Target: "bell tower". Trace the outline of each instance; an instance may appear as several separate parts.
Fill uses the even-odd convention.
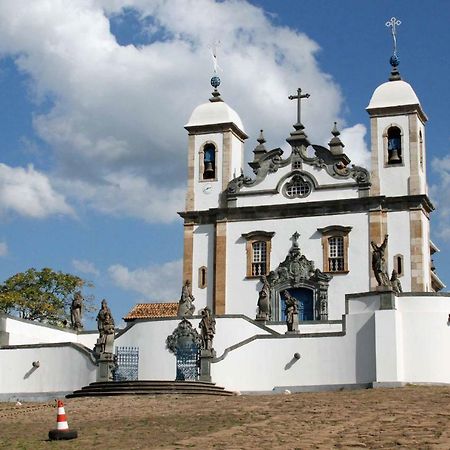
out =
[[[389,235],[388,256],[389,275],[393,269],[398,273],[402,273],[401,278],[405,290],[415,292],[433,291],[430,251],[430,230],[429,215],[434,208],[429,199],[426,176],[425,125],[427,119],[419,100],[411,85],[402,80],[398,69],[399,61],[397,54],[396,28],[401,22],[394,17],[385,24],[391,28],[394,47],[393,54],[390,58],[391,71],[389,80],[376,88],[366,109],[370,117],[371,139],[371,196],[379,197],[384,205],[369,212],[369,240],[379,244]],[[371,288],[375,289],[377,283],[371,275]]]
[[[390,59],[390,63],[392,68],[389,81],[379,86],[374,92],[367,108],[370,118],[371,126],[371,163],[372,169],[371,178],[372,182],[371,195],[382,195],[397,196],[427,194],[425,150],[425,124],[427,117],[423,111],[418,98],[410,84],[402,80],[398,69],[399,61],[397,54],[396,33],[395,29],[401,22],[394,17],[385,24],[391,27],[394,45],[394,52]]]
[[[220,80],[216,72],[210,81],[214,89],[208,102],[200,105],[194,109],[185,128],[189,133],[188,156],[188,184],[185,211],[179,214],[184,218],[184,243],[183,280],[191,280],[192,290],[195,297],[197,310],[208,305],[215,314],[225,314],[227,251],[227,221],[215,212],[223,206],[222,202],[223,192],[227,189],[228,183],[242,172],[244,156],[244,141],[247,137],[240,116],[223,101],[218,90]],[[201,223],[199,216],[208,216],[207,223]]]

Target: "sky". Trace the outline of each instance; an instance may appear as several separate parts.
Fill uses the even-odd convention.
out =
[[[450,102],[449,78],[450,4],[447,0],[424,2],[420,0],[371,1],[353,0],[222,0],[1,0],[0,11],[0,280],[32,267],[47,267],[78,275],[95,285],[84,293],[95,296],[97,304],[106,297],[118,324],[136,302],[177,301],[180,295],[183,242],[183,224],[176,212],[184,209],[187,167],[187,133],[184,128],[194,107],[210,98],[212,69],[211,48],[217,41],[221,97],[239,113],[247,133],[246,154],[249,161],[260,129],[264,129],[267,148],[284,147],[295,120],[296,105],[286,98],[300,87],[312,96],[302,106],[302,119],[311,142],[325,144],[329,140],[333,122],[337,120],[345,150],[354,163],[369,167],[368,115],[365,109],[375,88],[389,78],[392,38],[385,24],[394,15],[403,23],[396,29],[401,77],[413,86],[429,119],[426,126],[427,171],[431,199],[438,210],[432,214],[432,239],[442,252],[434,259],[440,279],[450,284],[450,195],[450,135],[448,121]],[[93,327],[93,319],[84,322]]]

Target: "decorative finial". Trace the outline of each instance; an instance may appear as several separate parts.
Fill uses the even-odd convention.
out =
[[[331,132],[333,136],[329,142],[330,150],[333,155],[338,155],[343,154],[343,151],[344,145],[340,139],[339,137],[340,133],[338,129],[337,128],[337,122],[334,122],[334,126]]]
[[[293,247],[298,247],[298,239],[300,236],[300,235],[297,231],[292,235]]]
[[[399,60],[397,53],[397,40],[396,35],[397,37],[396,28],[397,26],[401,25],[401,21],[394,17],[387,21],[385,25],[390,28],[391,28],[391,32],[393,41],[393,53],[390,59],[390,64],[393,68],[389,80],[392,81],[400,80],[401,78],[398,70]]]
[[[338,137],[340,134],[339,130],[337,128],[337,123],[335,120],[333,130],[330,132],[332,133],[334,137]]]
[[[261,128],[260,133],[260,134],[257,140],[258,144],[253,151],[254,155],[254,162],[258,161],[261,157],[267,153],[267,150],[264,144],[266,141],[263,134],[263,130]]]
[[[260,133],[260,134],[257,140],[257,142],[261,145],[263,145],[266,141],[263,135],[263,131],[261,128]]]
[[[212,102],[222,101],[220,94],[217,89],[220,85],[221,81],[217,73],[220,68],[217,61],[217,49],[220,44],[220,41],[216,41],[211,47],[210,45],[212,60],[213,58],[213,75],[210,80],[211,86],[215,89],[212,93],[213,97],[209,100]]]

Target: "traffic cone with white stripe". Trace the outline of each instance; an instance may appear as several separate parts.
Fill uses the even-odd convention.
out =
[[[69,430],[69,428],[63,402],[59,400],[57,402],[57,428],[49,431],[49,440],[67,440],[77,438],[77,431],[73,430]]]

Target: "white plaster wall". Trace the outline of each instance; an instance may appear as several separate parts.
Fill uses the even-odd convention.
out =
[[[387,227],[389,236],[388,247],[388,259],[387,257],[388,273],[390,277],[394,267],[394,256],[399,254],[403,255],[403,265],[404,275],[400,277],[403,291],[408,293],[411,289],[411,264],[410,241],[410,215],[409,211],[403,211],[399,212],[389,212],[387,215]]]
[[[214,276],[214,246],[215,232],[214,225],[199,225],[194,227],[193,240],[193,262],[192,285],[192,293],[195,298],[194,304],[196,308],[196,311],[198,311],[206,306],[212,308],[213,298]],[[203,266],[207,267],[207,287],[203,289],[199,287],[199,268]]]
[[[373,313],[356,314],[349,318],[347,325],[347,335],[342,337],[324,337],[310,338],[294,337],[257,339],[244,346],[230,352],[222,361],[212,364],[212,378],[217,384],[225,386],[229,389],[243,391],[269,391],[278,386],[294,387],[299,386],[311,386],[368,383],[372,382],[375,376],[374,329]],[[297,351],[302,357],[296,361],[293,356]]]
[[[9,345],[15,345],[41,343],[62,342],[77,342],[77,334],[71,330],[61,329],[43,325],[36,322],[17,320],[10,318],[5,318],[5,330],[9,335]]]
[[[409,128],[408,115],[398,116],[380,117],[377,119],[378,129],[377,139],[378,153],[378,164],[380,175],[380,194],[388,196],[397,196],[408,195],[408,181],[410,173],[409,133]],[[383,143],[383,133],[391,126],[397,126],[401,129],[402,135],[402,160],[403,164],[398,166],[385,166],[385,159]]]
[[[139,379],[172,380],[176,375],[176,357],[166,349],[166,338],[173,333],[180,321],[176,319],[169,320],[157,320],[138,322],[127,330],[115,340],[115,346],[124,347],[128,346],[139,347]],[[268,334],[268,332],[242,318],[218,318],[216,320],[216,334],[214,340],[214,347],[218,356],[222,355],[225,349],[255,335]],[[194,318],[190,321],[195,329],[199,330],[200,318]]]
[[[19,345],[45,343],[70,342],[77,342],[82,344],[92,349],[97,339],[98,332],[78,334],[70,329],[63,329],[46,325],[31,321],[20,320],[9,317],[2,317],[0,324],[0,331],[4,331],[9,334],[9,345]]]
[[[282,193],[266,195],[261,195],[241,196],[237,197],[237,207],[251,206],[272,205],[296,203],[306,203],[318,201],[337,200],[356,198],[358,198],[358,191],[356,187],[351,188],[347,188],[324,190],[317,190],[313,189],[310,195],[304,198],[287,199]],[[241,192],[250,192],[255,191],[258,186],[252,189],[241,190]]]
[[[423,213],[421,216],[422,225],[424,232],[424,237],[422,241],[422,250],[424,257],[423,271],[423,275],[425,282],[425,290],[429,292],[432,291],[431,286],[431,266],[430,243],[430,220]]]
[[[221,171],[223,160],[223,137],[222,133],[212,133],[208,134],[204,134],[196,135],[194,140],[195,142],[194,156],[195,160],[194,165],[194,210],[204,210],[217,207],[219,203],[219,199],[222,189],[222,169]],[[216,145],[216,181],[212,180],[202,180],[199,172],[200,168],[199,159],[199,151],[207,141]],[[211,189],[205,193],[203,189],[208,185]]]
[[[57,347],[41,347],[6,349],[0,349],[0,397],[4,400],[22,399],[21,394],[63,392],[69,393],[94,381],[96,377],[96,367],[87,354],[69,345],[62,345]],[[38,368],[33,369],[32,364],[35,360],[41,363]]]
[[[231,134],[231,178],[227,182],[236,177],[240,175],[244,165],[244,146],[243,142],[232,133]]]
[[[342,323],[319,323],[309,324],[300,322],[299,327],[300,334],[317,333],[342,332],[343,330]],[[285,334],[287,327],[285,323],[275,324],[267,323],[267,327],[281,334]]]
[[[272,242],[270,269],[274,270],[285,258],[292,244],[291,237],[296,230],[300,233],[299,244],[302,253],[310,260],[315,261],[315,266],[323,270],[323,253],[321,235],[316,229],[332,225],[352,226],[352,230],[349,235],[349,273],[344,275],[334,275],[329,288],[329,320],[339,320],[345,311],[344,298],[346,293],[353,292],[364,292],[369,290],[369,277],[368,220],[366,212],[357,214],[335,215],[316,217],[284,219],[248,222],[228,222],[227,227],[227,276],[226,309],[227,314],[244,314],[252,318],[256,315],[256,306],[261,282],[257,279],[246,279],[246,272],[247,257],[246,252],[246,242],[241,234],[258,230],[270,232],[275,232]]]
[[[400,297],[397,302],[397,309],[401,315],[402,319],[403,345],[403,381],[408,382],[450,383],[450,324],[447,319],[450,312],[450,296],[443,297],[425,296],[423,297]]]

